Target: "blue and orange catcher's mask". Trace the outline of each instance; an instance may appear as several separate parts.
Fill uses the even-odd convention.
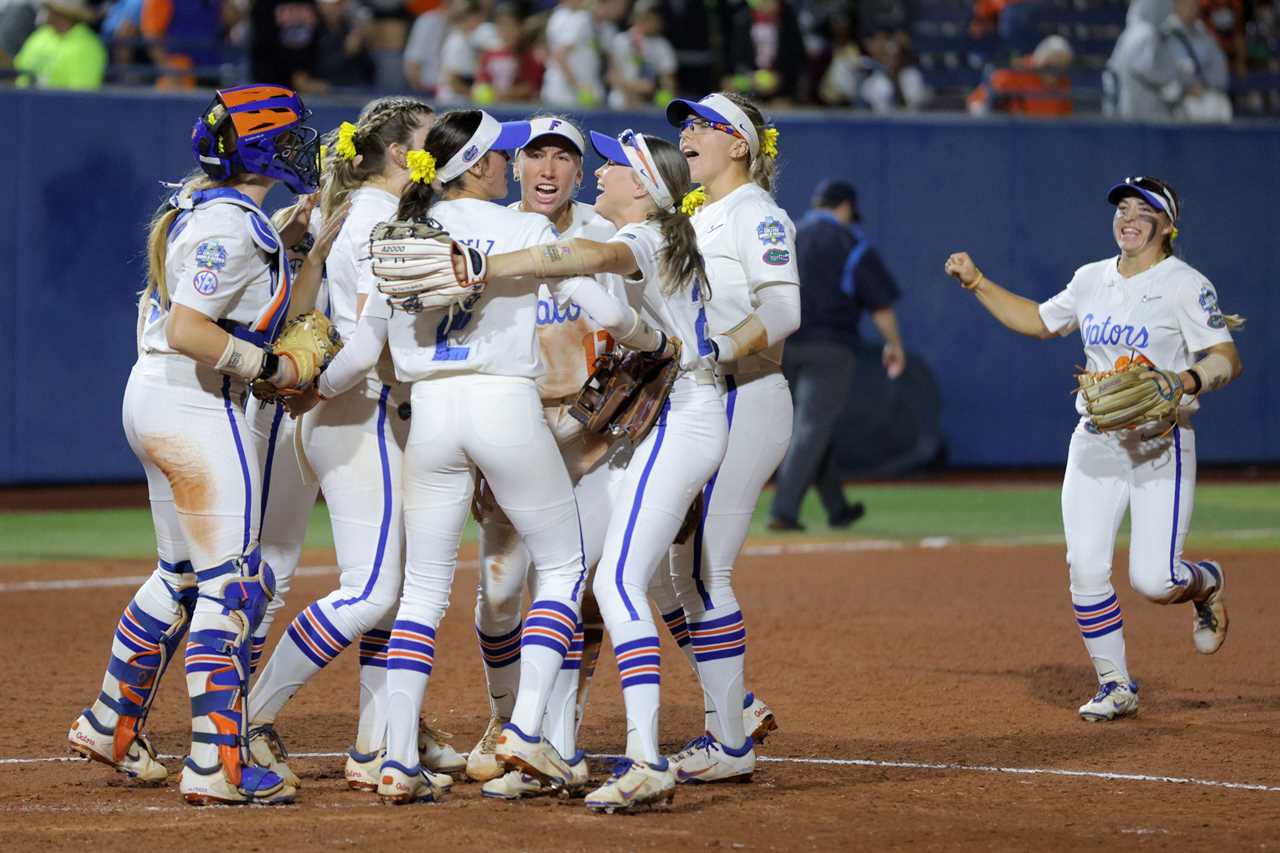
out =
[[[312,115],[295,91],[281,86],[251,84],[217,91],[212,102],[197,120],[192,132],[192,150],[198,164],[213,179],[223,181],[245,172],[281,180],[294,194],[310,194],[318,188],[320,172],[318,132],[303,123]]]

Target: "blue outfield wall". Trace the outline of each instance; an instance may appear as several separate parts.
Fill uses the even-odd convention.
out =
[[[1179,243],[1187,259],[1216,283],[1224,309],[1248,316],[1250,326],[1237,336],[1247,373],[1233,387],[1209,397],[1199,418],[1199,458],[1206,462],[1280,461],[1280,309],[1275,272],[1280,268],[1280,131],[1273,127],[1177,128],[1126,126],[1095,122],[974,121],[949,117],[891,120],[812,114],[780,119],[782,163],[781,203],[798,219],[816,182],[827,175],[850,179],[859,187],[866,224],[906,293],[898,309],[906,343],[932,367],[942,390],[944,431],[951,463],[967,465],[1062,464],[1072,424],[1073,367],[1084,362],[1078,337],[1043,343],[1006,333],[940,270],[948,252],[968,249],[988,276],[1037,301],[1056,293],[1080,265],[1114,253],[1105,191],[1120,175],[1156,173],[1179,188],[1185,208]],[[207,97],[109,93],[86,95],[0,91],[0,280],[15,309],[0,316],[0,344],[8,368],[0,381],[0,483],[138,479],[140,471],[124,440],[118,413],[134,353],[134,295],[143,280],[145,223],[166,191],[156,181],[179,177],[190,167],[189,128]],[[584,117],[597,130],[626,128],[673,136],[659,115],[602,113]],[[358,104],[328,104],[317,107],[317,126],[328,129],[358,111]],[[583,198],[594,195],[589,174]]]

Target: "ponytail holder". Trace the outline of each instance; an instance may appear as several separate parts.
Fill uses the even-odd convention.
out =
[[[335,148],[337,152],[344,160],[351,161],[356,157],[357,153],[354,141],[354,137],[358,128],[352,123],[344,121],[339,126]]]
[[[1170,235],[1170,240],[1172,241],[1177,239],[1179,235],[1179,231],[1177,227],[1173,225]]]
[[[406,156],[406,163],[410,171],[410,181],[417,183],[429,184],[433,182],[436,176],[436,160],[432,154],[424,150],[410,150]]]
[[[779,133],[776,128],[770,127],[764,130],[761,145],[761,152],[771,159],[776,159],[778,155],[778,145]]]
[[[681,212],[688,216],[692,215],[706,203],[707,199],[705,190],[701,185],[688,192],[683,198],[680,206]]]

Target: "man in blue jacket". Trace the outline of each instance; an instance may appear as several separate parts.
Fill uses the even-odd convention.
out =
[[[783,367],[793,395],[795,419],[791,446],[777,473],[776,492],[768,528],[777,531],[803,531],[798,521],[801,501],[811,484],[817,487],[832,528],[846,528],[864,514],[862,502],[847,503],[833,457],[832,433],[849,396],[861,313],[866,310],[885,341],[881,359],[890,379],[900,376],[905,366],[905,356],[893,307],[901,291],[860,224],[855,187],[841,180],[825,180],[816,187],[812,210],[798,223],[796,240],[802,299],[802,325],[786,342]]]

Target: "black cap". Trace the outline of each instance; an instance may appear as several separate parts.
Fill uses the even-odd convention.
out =
[[[845,202],[850,203],[856,213],[857,207],[857,193],[853,185],[845,181],[837,179],[825,179],[819,183],[815,189],[812,201],[813,207],[828,208],[834,208]]]

